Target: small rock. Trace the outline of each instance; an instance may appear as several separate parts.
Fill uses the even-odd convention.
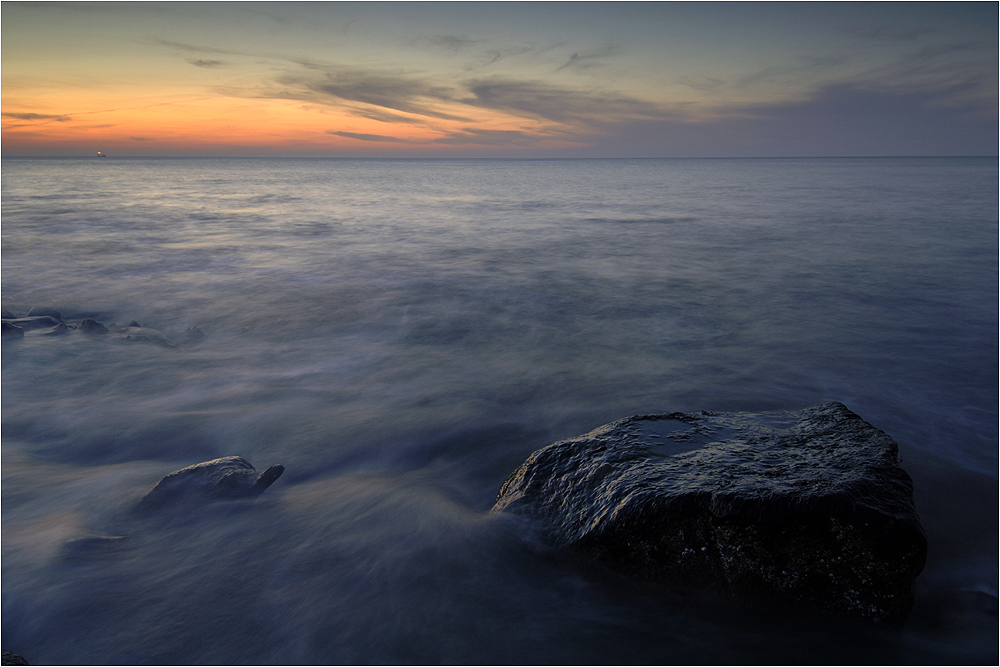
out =
[[[193,346],[203,342],[206,336],[197,326],[190,326],[185,332],[184,344],[188,346]]]
[[[165,476],[139,503],[139,509],[153,509],[167,504],[214,499],[254,498],[268,488],[285,471],[282,465],[273,465],[260,474],[248,461],[238,456],[229,456],[186,467]]]
[[[128,327],[132,327],[141,328],[141,325],[135,320],[133,320],[129,322]]]
[[[60,324],[48,331],[43,333],[42,335],[49,336],[60,336],[69,333],[72,329],[71,327],[64,324]]]
[[[83,319],[78,327],[80,331],[89,334],[107,334],[111,332],[106,326],[90,318]]]
[[[154,329],[131,325],[119,331],[121,338],[124,342],[151,344],[170,349],[180,349],[180,347],[160,332]]]

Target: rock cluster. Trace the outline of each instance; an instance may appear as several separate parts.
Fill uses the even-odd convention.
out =
[[[24,317],[18,317],[8,310],[3,308],[2,329],[3,338],[23,338],[26,333],[34,335],[55,336],[78,332],[93,335],[101,335],[120,342],[149,344],[168,349],[181,349],[180,345],[155,329],[143,327],[133,319],[126,327],[112,329],[102,323],[90,318],[84,318],[77,323],[65,321],[60,311],[52,308],[34,307]],[[188,327],[181,342],[188,346],[196,345],[204,339],[204,333],[196,327]]]
[[[924,566],[927,543],[912,500],[912,480],[900,466],[896,442],[837,402],[794,412],[716,414],[705,412],[637,416],[613,422],[582,436],[550,445],[536,452],[504,483],[492,512],[511,512],[538,520],[558,544],[583,550],[615,570],[677,586],[710,589],[731,596],[774,599],[881,620],[904,619],[913,603],[913,582]]]

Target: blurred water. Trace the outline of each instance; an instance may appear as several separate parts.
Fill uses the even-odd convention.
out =
[[[649,160],[485,161],[110,159],[5,159],[2,166],[2,295],[4,307],[21,316],[38,304],[121,327],[135,319],[179,341],[190,325],[206,332],[205,342],[180,352],[71,335],[2,342],[3,645],[36,663],[763,662],[995,662],[997,653],[997,161],[993,159]],[[904,630],[873,629],[653,594],[550,551],[521,526],[485,514],[506,476],[537,447],[630,414],[672,411],[791,409],[839,399],[899,442],[930,542],[929,566],[918,582],[918,607]],[[198,513],[136,520],[126,510],[165,473],[230,453],[243,455],[260,468],[279,461],[287,472],[257,503],[211,504]],[[109,548],[75,540],[89,535],[126,536]]]

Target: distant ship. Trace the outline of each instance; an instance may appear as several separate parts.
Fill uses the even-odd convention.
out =
[[[107,156],[103,153],[104,152],[99,151],[97,153],[97,157],[103,158]]]

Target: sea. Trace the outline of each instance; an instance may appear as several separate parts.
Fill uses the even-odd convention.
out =
[[[997,158],[605,159],[528,160],[111,158],[3,158],[0,297],[9,316],[52,307],[70,324],[90,317],[112,330],[137,321],[181,346],[119,345],[106,336],[28,334],[2,341],[2,645],[34,664],[992,664],[998,663],[998,167]],[[629,415],[671,412],[794,410],[838,400],[896,440],[930,547],[912,613],[903,625],[874,624],[745,600],[712,599],[618,574],[548,543],[536,527],[490,511],[502,483],[534,450]],[[166,473],[228,454],[242,456],[259,469],[281,463],[285,473],[257,499],[207,502],[137,517],[133,507]]]

